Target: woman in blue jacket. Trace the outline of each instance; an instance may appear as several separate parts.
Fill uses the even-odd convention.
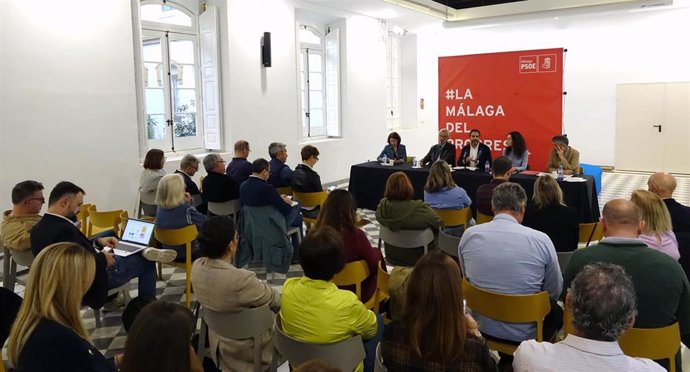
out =
[[[401,145],[401,139],[400,135],[396,132],[391,132],[388,137],[387,142],[388,144],[384,147],[382,151],[378,157],[378,161],[382,161],[385,159],[394,160],[394,163],[397,164],[405,162],[407,157],[405,145]]]

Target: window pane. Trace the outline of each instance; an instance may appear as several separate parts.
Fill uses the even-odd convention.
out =
[[[174,116],[174,133],[175,137],[180,137],[197,136],[197,128],[196,113],[176,113]]]
[[[164,102],[164,94],[163,89],[157,88],[148,88],[145,90],[145,94],[146,114],[161,114],[165,113]]]
[[[147,136],[149,140],[156,140],[165,138],[165,119],[164,115],[148,115],[148,113],[146,117],[147,125]]]
[[[142,45],[143,43],[142,52],[143,60],[146,62],[162,62],[161,42],[159,38],[154,38],[152,39],[144,39]]]
[[[309,76],[309,84],[310,90],[322,90],[323,88],[322,74],[320,73],[310,73]]]
[[[170,58],[172,63],[190,64],[194,64],[194,43],[190,40],[171,40],[170,45]]]
[[[144,87],[148,88],[163,87],[162,75],[163,77],[162,69],[162,65],[159,63],[144,63],[143,80],[144,78]]]
[[[192,65],[173,64],[171,67],[171,72],[173,84],[173,88],[195,88],[195,75],[194,66]]]
[[[322,109],[323,107],[323,95],[322,91],[310,91],[309,94],[309,99],[310,111],[313,112],[315,108],[316,109]]]
[[[310,73],[317,72],[321,72],[322,70],[322,56],[319,54],[310,53],[309,56],[309,71]]]
[[[141,17],[142,21],[147,21],[184,26],[192,27],[192,22],[191,17],[188,16],[181,11],[168,5],[150,4],[139,7],[141,10]]]
[[[175,111],[177,114],[182,112],[187,113],[192,113],[196,112],[196,95],[194,90],[190,89],[176,89],[173,96]]]
[[[311,30],[303,27],[300,27],[299,32],[299,41],[305,43],[317,44],[321,44],[321,36]]]

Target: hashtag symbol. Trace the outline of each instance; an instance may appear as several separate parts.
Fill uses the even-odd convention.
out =
[[[455,91],[451,89],[447,89],[449,90],[446,90],[445,96],[447,100],[453,100],[455,96]]]

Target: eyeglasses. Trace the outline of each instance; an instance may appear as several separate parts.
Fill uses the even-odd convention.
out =
[[[27,199],[27,201],[39,200],[42,204],[45,203],[45,198],[43,197],[35,197]]]
[[[316,157],[314,157],[316,161],[319,161],[319,158],[315,156]]]
[[[224,160],[220,160],[217,162],[224,164],[227,162]]]

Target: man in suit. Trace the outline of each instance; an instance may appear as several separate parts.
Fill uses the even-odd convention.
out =
[[[671,218],[673,231],[676,236],[679,246],[680,257],[679,262],[690,279],[690,207],[682,205],[672,197],[677,185],[675,178],[670,173],[659,172],[652,175],[648,180],[648,190],[656,194],[663,200],[669,211]]]
[[[200,213],[205,214],[206,212],[206,204],[196,183],[192,179],[192,178],[198,170],[200,161],[193,155],[187,154],[180,160],[180,169],[174,172],[181,175],[185,184],[185,190],[192,198],[195,207]]]
[[[430,165],[438,160],[445,160],[451,167],[455,166],[455,155],[456,151],[455,146],[453,143],[448,142],[449,138],[449,133],[447,129],[441,129],[438,134],[438,143],[432,146],[427,154],[421,161],[422,166]]]
[[[239,185],[248,179],[251,173],[251,163],[247,160],[250,150],[249,143],[244,140],[239,140],[234,145],[234,155],[227,167],[225,173],[234,179],[237,183]]]
[[[574,174],[580,171],[579,156],[579,152],[575,149],[569,146],[569,138],[565,135],[557,135],[552,138],[553,147],[549,154],[549,159],[547,165],[548,172],[552,172],[557,170],[559,166],[563,166],[564,174]]]
[[[210,153],[203,160],[203,164],[208,175],[203,179],[202,186],[204,200],[208,202],[224,202],[239,198],[239,184],[230,176],[225,174],[225,162],[219,154],[215,153]]]
[[[470,143],[462,148],[460,157],[457,164],[466,166],[479,168],[484,167],[488,163],[490,168],[492,162],[491,151],[489,147],[480,142],[480,132],[477,128],[470,131]]]
[[[70,182],[64,181],[57,184],[50,193],[48,210],[37,224],[31,229],[31,245],[32,253],[36,256],[44,249],[52,244],[60,242],[72,242],[78,244],[93,254],[96,262],[96,273],[93,283],[83,298],[83,303],[95,309],[101,308],[106,299],[108,290],[122,286],[134,278],[138,278],[138,285],[139,295],[155,297],[155,289],[156,273],[153,261],[168,262],[174,260],[176,253],[170,250],[161,250],[153,248],[145,248],[141,254],[135,254],[125,257],[114,255],[110,249],[117,244],[117,239],[113,237],[102,237],[89,240],[76,226],[73,221],[83,202],[85,193],[83,189]]]

